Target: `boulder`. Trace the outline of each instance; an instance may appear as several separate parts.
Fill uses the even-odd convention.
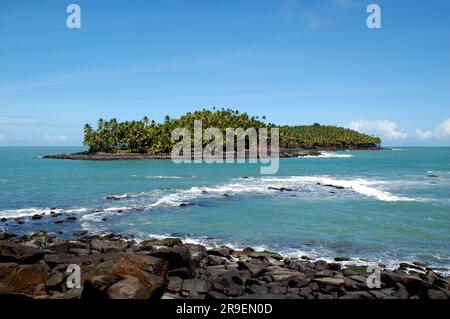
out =
[[[180,292],[183,281],[183,279],[179,277],[175,276],[173,277],[169,277],[169,282],[167,287],[167,291],[174,293],[176,293]]]
[[[17,237],[17,235],[13,233],[9,232],[0,232],[0,240],[3,240],[11,238]]]
[[[230,257],[230,251],[228,248],[224,247],[219,247],[221,248],[214,248],[207,251],[208,256],[209,255],[211,255],[228,258]]]
[[[183,245],[181,246],[160,248],[156,250],[148,252],[148,255],[160,258],[166,260],[169,264],[169,270],[185,267],[189,269],[192,269],[191,259],[191,255],[189,249]]]
[[[95,276],[85,282],[81,299],[93,300],[104,299],[160,299],[164,292],[165,282],[162,278],[155,276],[148,277],[145,282],[131,275],[113,275],[108,275]]]
[[[103,239],[92,239],[90,242],[90,248],[94,250],[97,250],[104,253],[123,251],[127,248],[129,247],[129,243],[119,240],[112,241]]]
[[[44,255],[44,251],[40,249],[19,244],[14,242],[2,241],[0,244],[0,262],[14,262],[21,263],[25,264],[25,263],[29,264],[34,263],[41,259]]]
[[[260,275],[265,272],[268,265],[269,264],[264,261],[260,260],[251,260],[247,262],[244,262],[238,261],[239,269],[245,269],[249,271],[252,277],[256,277]]]
[[[140,246],[144,247],[153,246],[163,246],[172,247],[182,245],[182,243],[181,239],[177,238],[172,238],[156,239],[152,238],[141,242],[140,245]]]
[[[210,287],[210,285],[208,281],[196,278],[194,279],[188,279],[183,281],[181,289],[183,291],[189,292],[190,294],[195,293],[201,294],[205,294],[209,291]]]
[[[42,291],[42,287],[44,287],[48,276],[47,269],[44,263],[40,262],[32,265],[22,265],[15,263],[0,263],[0,294],[18,293],[31,295],[38,291]]]

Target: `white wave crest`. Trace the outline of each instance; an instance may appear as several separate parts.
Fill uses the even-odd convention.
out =
[[[88,209],[86,208],[71,209],[65,210],[61,209],[39,208],[26,208],[22,209],[14,209],[4,210],[0,211],[0,217],[11,218],[21,218],[30,217],[37,214],[47,215],[51,215],[51,212],[58,213],[76,214],[81,213],[88,211]]]
[[[354,156],[351,154],[345,154],[333,152],[321,152],[321,154],[316,156],[312,155],[304,156],[298,156],[301,158],[350,158]]]

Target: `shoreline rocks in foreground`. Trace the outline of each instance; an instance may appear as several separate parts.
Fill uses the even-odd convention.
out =
[[[351,266],[344,268],[338,262],[349,258],[337,257],[335,262],[318,261],[312,262],[306,257],[298,259],[286,258],[276,253],[265,251],[259,252],[249,248],[239,251],[226,247],[208,249],[201,245],[183,243],[177,238],[151,239],[138,243],[123,236],[114,235],[100,236],[87,236],[82,232],[77,234],[82,236],[72,240],[53,237],[43,232],[28,236],[18,237],[10,233],[0,232],[0,298],[71,299],[144,299],[177,298],[206,299],[225,299],[230,298],[251,299],[450,299],[449,278],[444,278],[421,263],[403,264],[394,271],[383,269],[381,273],[381,287],[370,289],[366,283],[370,274],[364,266]],[[67,288],[67,281],[70,274],[66,272],[69,265],[79,265],[81,272],[81,288]]]

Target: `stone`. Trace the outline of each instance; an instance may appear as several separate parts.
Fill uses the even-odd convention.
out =
[[[374,298],[369,292],[365,291],[356,291],[352,292],[348,292],[344,295],[338,298],[341,299],[372,299]]]
[[[321,271],[325,270],[329,268],[327,262],[323,260],[319,260],[313,263],[313,269],[317,271]]]
[[[215,291],[210,291],[206,294],[205,299],[211,300],[210,299],[214,300],[219,299],[227,299],[229,298],[225,295],[219,292]]]
[[[148,251],[148,255],[160,258],[165,260],[169,262],[169,270],[185,267],[189,269],[192,269],[191,259],[191,255],[189,249],[182,245],[183,246],[170,247],[166,247],[160,248],[154,251]]]
[[[217,248],[209,249],[207,252],[208,255],[212,255],[222,257],[228,258],[230,257],[230,253],[229,249],[228,249],[224,247],[219,247],[221,248]]]
[[[180,292],[183,281],[183,279],[179,277],[173,276],[175,277],[169,277],[169,282],[167,287],[167,291],[174,293],[176,293]]]
[[[127,248],[129,247],[129,243],[122,241],[118,240],[116,241],[112,241],[101,239],[92,239],[90,243],[90,248],[94,250],[97,250],[104,253],[113,252],[123,251]]]
[[[227,260],[226,258],[213,255],[208,255],[207,257],[207,261],[209,265],[214,266],[219,265],[223,265],[225,264]]]
[[[89,233],[88,232],[87,230],[77,230],[79,231],[74,231],[71,233],[75,236],[80,237],[85,235]]]
[[[160,277],[154,276],[144,282],[133,276],[129,275],[118,275],[111,274],[107,275],[102,275],[91,278],[84,283],[81,299],[93,300],[104,299],[157,299],[161,298],[164,292],[165,284],[164,280]]]
[[[255,294],[263,294],[268,293],[268,287],[263,285],[252,284],[252,285],[246,287],[245,291],[248,293]]]
[[[149,239],[144,241],[140,243],[140,246],[144,247],[149,246],[163,246],[172,247],[182,245],[182,243],[181,239],[177,238],[165,238],[163,239]]]
[[[337,262],[344,261],[350,261],[353,259],[346,257],[336,257],[335,256],[334,261],[339,261]]]
[[[209,290],[209,283],[205,280],[196,278],[194,279],[190,279],[184,280],[181,289],[182,291],[186,291],[190,293],[191,294],[195,292],[200,294],[204,294],[208,292]]]
[[[0,263],[0,294],[15,293],[19,293],[31,295],[37,290],[39,290],[43,287],[38,285],[45,285],[48,276],[47,269],[44,263],[40,262],[32,265],[22,265],[15,263]]]
[[[15,243],[13,242],[5,241],[0,243],[0,262],[14,262],[26,264],[31,264],[36,262],[41,259],[44,255],[44,251],[40,249]]]
[[[13,233],[9,232],[0,232],[0,240],[5,240],[11,238],[17,237],[17,235]]]
[[[193,275],[191,270],[185,267],[181,267],[183,268],[173,269],[175,270],[170,270],[168,273],[169,276],[175,276],[180,277],[183,279],[188,279],[192,278]]]
[[[443,291],[435,289],[429,289],[427,294],[429,299],[448,299],[446,294]]]
[[[245,269],[249,271],[252,277],[255,277],[260,275],[265,272],[268,265],[267,263],[261,260],[250,260],[252,261],[244,262],[238,262],[239,268],[240,269]]]
[[[191,263],[192,267],[198,267],[200,262],[203,258],[207,257],[207,250],[204,246],[196,244],[187,244],[183,245],[188,249],[190,255]]]
[[[47,287],[50,289],[55,290],[55,289],[58,290],[60,289],[57,289],[64,280],[65,277],[61,272],[58,271],[51,273],[49,277],[46,282]]]

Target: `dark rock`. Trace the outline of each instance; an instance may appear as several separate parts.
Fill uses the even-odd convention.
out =
[[[174,276],[179,277],[183,279],[188,279],[192,278],[193,275],[191,270],[185,267],[181,267],[183,268],[173,269],[175,270],[170,270],[168,273],[169,276]]]
[[[175,269],[181,268],[185,267],[189,269],[192,269],[191,259],[191,255],[189,249],[182,245],[183,246],[169,247],[164,247],[153,251],[149,251],[148,254],[151,256],[157,257],[168,261],[170,270]]]
[[[431,289],[429,290],[428,291],[428,298],[431,299],[448,299],[447,294],[446,295],[443,291],[435,289]]]
[[[265,272],[268,265],[265,261],[259,260],[250,260],[247,262],[241,262],[241,260],[238,264],[240,269],[245,269],[249,271],[252,277],[255,277],[259,276]]]
[[[210,299],[214,300],[219,299],[227,299],[229,298],[225,295],[219,292],[215,291],[210,291],[206,294],[205,298],[206,297],[205,299]]]
[[[181,239],[177,238],[165,238],[163,239],[149,239],[142,242],[141,242],[140,246],[142,247],[155,246],[163,246],[172,247],[182,245],[182,243]]]
[[[179,277],[173,276],[169,276],[169,282],[167,287],[167,291],[174,293],[176,293],[180,292],[183,281],[183,279]]]
[[[334,261],[349,261],[353,259],[346,257],[345,257],[336,257],[335,256]]]
[[[314,270],[318,271],[322,271],[328,269],[329,267],[326,261],[322,260],[319,260],[315,262],[314,261],[313,266]]]
[[[204,246],[196,244],[186,244],[184,245],[189,251],[190,256],[191,260],[191,263],[192,267],[198,267],[200,262],[203,258],[207,257],[207,250]]]
[[[74,231],[71,233],[75,236],[80,237],[85,235],[89,233],[88,232],[87,230],[77,230],[79,231]]]
[[[74,222],[78,219],[76,217],[72,216],[68,217],[67,217],[65,221],[70,222]]]
[[[0,220],[2,222],[6,222],[8,219],[4,217],[3,216]]]
[[[217,248],[209,249],[207,252],[208,255],[212,255],[222,257],[228,258],[230,257],[230,253],[229,249],[228,249],[224,247],[219,247],[221,248]]]
[[[116,241],[112,241],[101,239],[92,239],[90,243],[90,247],[91,249],[106,253],[110,252],[114,252],[123,251],[130,246],[128,242],[118,240]]]
[[[35,248],[12,242],[5,241],[0,243],[0,262],[15,262],[23,264],[28,263],[26,264],[31,264],[36,262],[41,259],[44,255],[44,251],[40,249]]]
[[[13,233],[9,232],[0,232],[0,240],[3,240],[11,238],[17,237],[17,235]]]
[[[34,220],[39,220],[43,218],[43,216],[39,214],[36,214],[32,216],[31,219]]]
[[[286,191],[292,191],[292,189],[291,188],[287,188],[281,187],[282,188],[272,187],[268,187],[269,190],[276,190],[281,192]]]
[[[242,252],[245,253],[252,253],[256,251],[254,249],[250,247],[247,247],[243,249]]]
[[[207,257],[207,261],[209,265],[214,266],[219,265],[223,265],[225,264],[227,260],[226,258],[213,255],[208,255]]]
[[[246,292],[252,294],[263,294],[268,293],[268,287],[264,285],[259,285],[253,284],[251,285],[246,287]]]
[[[208,281],[196,278],[194,279],[188,279],[183,281],[181,289],[183,291],[189,292],[191,294],[193,293],[204,294],[208,292],[210,288],[210,285]]]
[[[348,292],[344,295],[338,298],[341,299],[372,299],[374,298],[369,292],[365,291],[356,291],[352,292]]]

